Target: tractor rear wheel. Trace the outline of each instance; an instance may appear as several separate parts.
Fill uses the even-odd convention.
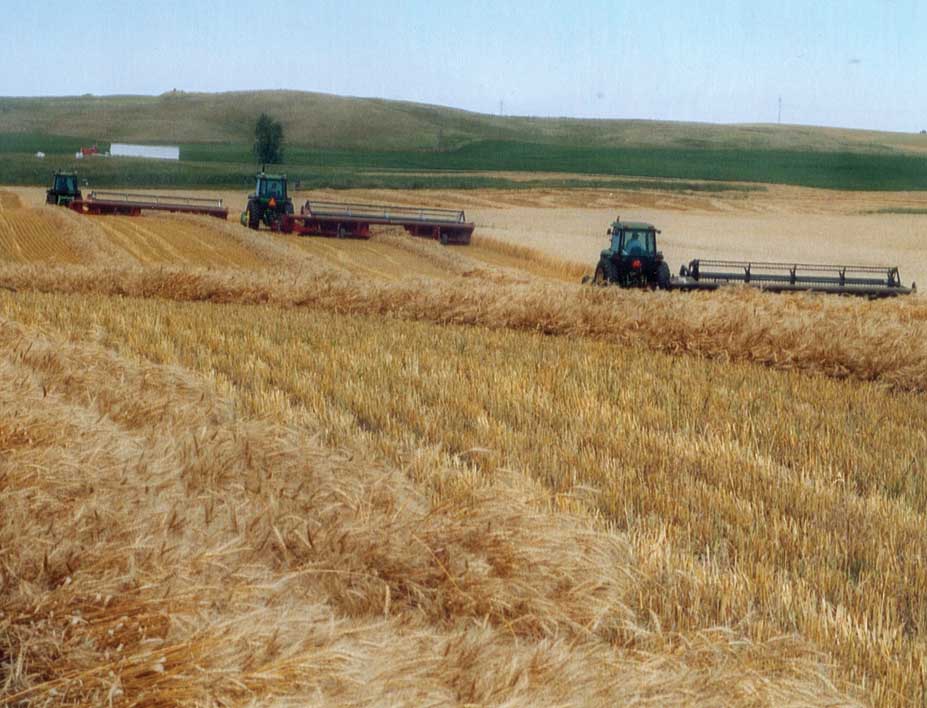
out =
[[[259,206],[253,202],[249,202],[246,211],[248,227],[254,230],[258,230],[260,226],[261,215]]]
[[[670,284],[671,277],[669,267],[665,262],[661,262],[658,267],[656,275],[656,285],[658,289],[668,289]]]

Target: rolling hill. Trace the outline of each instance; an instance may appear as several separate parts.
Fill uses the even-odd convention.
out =
[[[886,151],[927,151],[927,136],[801,126],[757,125],[721,125],[633,120],[598,120],[493,116],[438,106],[406,102],[291,91],[254,91],[212,94],[172,92],[157,96],[96,96],[37,98],[0,98],[0,133],[36,133],[96,140],[187,143],[250,142],[256,117],[264,110],[282,121],[290,144],[308,148],[363,150],[405,150],[452,149],[475,141],[498,140],[586,147],[650,147]]]
[[[57,167],[66,167],[74,151],[85,144],[124,141],[181,145],[181,164],[152,166],[152,162],[81,165],[81,172],[99,186],[244,186],[255,168],[250,150],[255,120],[264,111],[283,122],[286,139],[285,161],[289,172],[322,187],[362,187],[389,186],[403,189],[438,186],[433,179],[373,179],[369,170],[420,172],[550,172],[789,184],[835,189],[896,190],[927,189],[927,135],[776,125],[721,125],[634,120],[597,120],[493,116],[431,105],[290,91],[262,91],[213,94],[172,92],[158,96],[0,98],[0,184],[41,184],[47,180],[48,167],[32,157],[39,150],[54,158]],[[456,175],[448,187],[512,186]]]

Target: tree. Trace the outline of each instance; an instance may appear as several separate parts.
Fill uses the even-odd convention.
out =
[[[254,155],[261,164],[278,164],[283,162],[283,129],[281,123],[275,120],[263,112],[258,119],[255,128],[255,141],[253,149]]]

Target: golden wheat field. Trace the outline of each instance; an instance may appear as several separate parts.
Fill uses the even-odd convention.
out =
[[[743,242],[734,257],[778,250],[803,239],[852,251],[855,235],[879,221],[883,253],[895,257],[907,281],[922,266],[918,216],[862,213],[918,205],[916,195],[827,195],[773,187],[748,197],[579,190],[355,195],[358,200],[462,205],[478,225],[472,246],[448,248],[386,229],[369,241],[311,239],[256,232],[203,216],[86,217],[43,205],[38,190],[0,189],[0,702],[15,705],[784,705],[918,705],[927,695],[927,305],[921,296],[878,303],[821,296],[773,296],[737,289],[715,294],[628,292],[580,287],[614,211],[693,233],[713,219],[727,249],[752,235],[779,241]],[[792,224],[788,234],[742,229],[768,221]],[[799,231],[831,218],[854,227]]]

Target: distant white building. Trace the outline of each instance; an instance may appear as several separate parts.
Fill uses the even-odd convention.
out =
[[[143,158],[173,160],[179,160],[179,147],[175,146],[152,146],[112,143],[110,149],[110,156],[140,157]]]

